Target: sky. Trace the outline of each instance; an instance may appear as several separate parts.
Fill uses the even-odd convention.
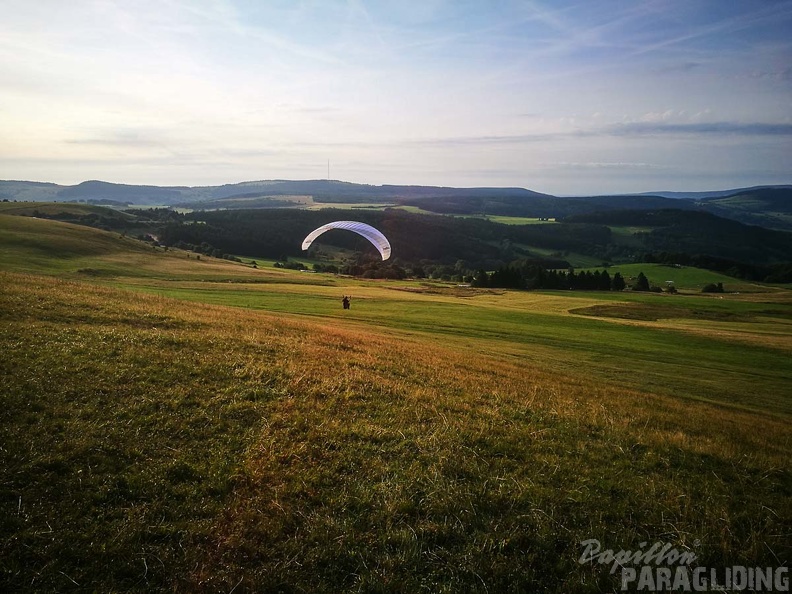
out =
[[[516,186],[558,195],[715,190],[792,182],[792,0],[571,0],[0,0],[0,178],[73,184],[92,179],[131,184],[199,186],[267,179],[335,179],[359,183],[458,186]]]

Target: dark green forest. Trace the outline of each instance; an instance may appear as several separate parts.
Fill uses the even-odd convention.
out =
[[[564,255],[572,252],[600,259],[603,264],[625,262],[656,262],[703,267],[746,279],[785,282],[792,280],[792,233],[751,226],[703,212],[670,209],[606,211],[571,217],[554,224],[534,225],[506,225],[482,219],[415,214],[396,209],[377,211],[259,209],[195,212],[175,217],[172,211],[160,212],[163,219],[158,229],[158,240],[165,245],[216,253],[284,260],[307,257],[301,250],[301,240],[313,229],[333,220],[348,219],[359,220],[377,227],[389,238],[395,255],[392,261],[380,263],[372,246],[362,237],[342,231],[330,231],[322,236],[321,244],[345,249],[360,255],[357,259],[343,263],[329,262],[327,266],[341,265],[349,273],[373,276],[399,275],[394,266],[419,276],[430,267],[442,267],[464,277],[473,277],[479,270],[491,271],[537,267],[545,270],[570,269]],[[628,241],[621,235],[612,232],[610,226],[631,226],[649,229],[632,234]],[[532,275],[523,274],[525,288],[544,286]],[[311,247],[310,258],[321,260],[324,254],[320,248]]]
[[[690,210],[696,208],[693,202],[653,196],[638,196],[557,197],[551,196],[539,196],[528,198],[500,194],[487,196],[453,195],[433,198],[432,200],[401,200],[401,204],[419,207],[425,210],[439,214],[468,215],[493,215],[523,217],[546,217],[560,219],[576,215],[607,210],[672,208]]]
[[[647,252],[674,252],[753,265],[771,265],[789,261],[792,256],[792,233],[774,230],[726,219],[707,212],[662,209],[638,211],[633,210],[603,211],[570,217],[566,221],[572,223],[640,227],[649,227],[650,231],[637,234]]]
[[[526,270],[536,267],[545,270],[570,270],[570,261],[589,260],[606,269],[609,264],[648,262],[704,268],[747,280],[783,283],[792,281],[792,233],[743,223],[700,210],[672,209],[609,209],[573,215],[545,224],[501,224],[482,217],[418,214],[398,208],[345,210],[341,209],[316,210],[271,208],[192,211],[186,214],[167,208],[119,210],[93,207],[88,211],[38,207],[32,202],[28,215],[86,225],[131,235],[167,247],[178,247],[213,257],[274,259],[289,267],[301,267],[300,259],[310,260],[315,270],[373,277],[395,278],[428,276],[470,281],[481,271],[495,274],[495,283],[528,288],[597,284],[546,278]],[[310,231],[332,220],[362,220],[382,231],[392,243],[394,258],[382,263],[373,247],[362,236],[342,231],[329,231],[306,253],[301,250],[302,240]],[[513,281],[514,270],[520,270],[520,282]]]
[[[545,225],[504,225],[480,219],[418,215],[396,209],[362,212],[327,209],[322,211],[286,210],[215,211],[188,214],[180,221],[163,224],[158,234],[161,242],[173,246],[180,242],[197,245],[207,243],[223,251],[243,256],[276,258],[305,256],[301,249],[301,240],[313,229],[333,220],[354,219],[378,227],[389,239],[399,261],[407,263],[429,262],[440,264],[453,264],[462,259],[472,268],[494,269],[519,257],[532,256],[528,246],[560,251],[605,250],[611,242],[611,233],[608,226],[584,223]],[[356,251],[374,251],[363,238],[341,231],[330,231],[322,236],[321,243]],[[565,265],[559,257],[557,264]]]

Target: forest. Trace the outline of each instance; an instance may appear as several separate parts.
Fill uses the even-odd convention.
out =
[[[472,268],[483,267],[491,270],[518,257],[531,255],[525,245],[552,250],[605,250],[610,243],[611,233],[608,226],[584,223],[548,225],[505,225],[477,218],[460,218],[413,214],[396,209],[381,211],[347,211],[327,209],[319,211],[291,210],[264,210],[196,212],[184,215],[181,221],[165,223],[158,231],[159,240],[166,245],[175,245],[178,241],[198,245],[205,242],[223,251],[243,256],[278,258],[305,256],[300,248],[301,240],[313,229],[330,221],[353,217],[378,228],[388,237],[399,260],[406,263],[425,261],[441,264],[453,264],[460,260],[468,262]],[[322,243],[352,250],[364,249],[367,243],[357,236],[341,232],[329,232],[322,237]]]
[[[603,267],[611,263],[659,262],[677,265],[699,266],[749,280],[788,282],[792,279],[792,233],[755,227],[702,212],[676,210],[612,211],[575,216],[552,224],[507,225],[476,217],[458,217],[417,214],[393,208],[382,210],[323,210],[273,209],[206,211],[178,214],[171,210],[152,211],[159,219],[156,236],[163,245],[193,249],[212,255],[231,254],[241,257],[278,259],[283,261],[301,258],[328,259],[324,266],[338,266],[340,271],[362,276],[391,277],[404,273],[419,277],[431,268],[463,278],[473,276],[478,272],[537,267],[545,270],[570,268],[567,256],[571,253],[581,254],[599,261]],[[307,256],[300,248],[301,240],[313,229],[330,221],[351,218],[375,226],[388,237],[393,247],[394,260],[383,264],[372,257],[373,251],[365,240],[353,234],[331,231],[322,236],[322,244],[357,252],[360,256],[341,263],[315,247]],[[522,284],[527,287],[542,285],[530,274]],[[616,227],[635,229],[628,235],[613,232]]]

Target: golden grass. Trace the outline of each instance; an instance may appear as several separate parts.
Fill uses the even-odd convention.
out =
[[[792,352],[792,322],[785,322],[775,318],[764,321],[760,319],[753,323],[745,324],[709,322],[705,323],[687,320],[667,320],[662,323],[662,327],[666,327],[683,332],[734,343],[737,342],[755,346],[771,348],[786,352]]]
[[[39,528],[62,512],[76,528],[60,527],[61,555],[89,528],[109,539],[94,513],[121,515],[105,566],[80,558],[37,567],[38,580],[54,588],[61,572],[91,589],[114,590],[149,582],[158,588],[195,591],[260,590],[503,591],[512,588],[549,591],[610,591],[612,580],[576,563],[580,539],[596,537],[619,549],[644,540],[663,540],[695,550],[707,563],[767,563],[788,553],[790,469],[792,431],[788,419],[594,381],[584,366],[548,365],[559,349],[377,326],[361,320],[332,320],[183,301],[84,282],[0,272],[7,397],[32,398],[55,439],[71,466],[59,471],[64,488],[43,497],[45,474],[25,486],[6,475],[5,513],[19,500],[40,500],[25,519]],[[310,287],[326,299],[354,287],[356,298],[449,303],[569,316],[568,309],[597,302],[596,298],[532,294],[428,295],[394,291],[392,283],[340,283],[340,287]],[[123,479],[119,507],[97,508],[78,487],[77,470],[116,438],[124,456],[145,458],[146,470]],[[52,466],[51,455],[25,426],[36,417],[4,407],[5,452],[19,469],[30,461]],[[183,279],[198,269],[253,278],[287,279],[290,273],[244,269],[219,261],[197,262],[163,252],[157,265]],[[125,501],[123,494],[158,484],[170,476],[169,498]],[[296,295],[304,289],[292,284],[244,285],[254,291]],[[30,581],[33,572],[14,543],[5,543],[19,571]],[[109,255],[107,261],[119,266],[149,265],[131,255]],[[130,440],[132,453],[121,449],[127,426],[152,442]],[[37,536],[27,536],[23,520],[16,537],[34,550]],[[719,325],[706,321],[700,331],[718,333]],[[127,567],[131,578],[107,568],[114,564]],[[157,540],[156,534],[179,534],[179,541]],[[110,470],[103,485],[117,481]],[[174,283],[146,280],[156,287]]]
[[[427,415],[448,422],[449,413],[459,414],[471,410],[498,418],[503,407],[531,408],[581,423],[592,423],[648,444],[678,443],[691,435],[706,435],[707,439],[695,441],[696,451],[721,456],[738,456],[760,452],[779,464],[785,460],[772,454],[788,440],[788,423],[758,415],[661,396],[593,385],[582,376],[560,375],[540,364],[481,353],[481,346],[459,338],[446,347],[415,333],[348,327],[322,322],[310,322],[279,315],[192,303],[186,308],[182,302],[155,296],[127,293],[93,285],[29,276],[6,275],[7,285],[21,301],[40,303],[39,314],[46,315],[47,296],[68,295],[80,298],[70,312],[107,310],[107,302],[123,303],[123,309],[115,309],[109,323],[115,318],[178,320],[181,324],[179,332],[199,338],[277,353],[277,359],[250,357],[233,362],[239,377],[262,378],[275,362],[283,378],[284,407],[291,408],[295,394],[313,406],[326,401],[342,407],[366,402],[375,395],[401,405],[419,418]],[[713,419],[720,421],[718,431],[712,431]],[[760,433],[755,430],[757,422],[764,428]],[[404,414],[400,405],[393,414]]]

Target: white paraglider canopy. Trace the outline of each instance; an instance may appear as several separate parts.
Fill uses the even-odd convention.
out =
[[[302,244],[302,250],[307,250],[316,238],[328,231],[334,229],[340,229],[354,232],[364,237],[374,245],[381,255],[383,261],[388,259],[391,254],[391,246],[387,238],[377,229],[365,223],[353,221],[336,221],[324,225],[311,232],[304,240]]]

